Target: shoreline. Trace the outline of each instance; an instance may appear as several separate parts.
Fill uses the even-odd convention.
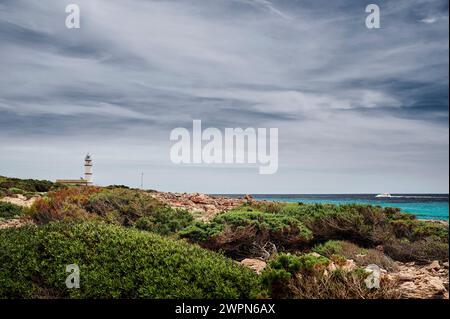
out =
[[[245,194],[215,194],[193,193],[161,192],[157,191],[154,194],[160,199],[174,208],[184,207],[193,209],[194,211],[215,212],[223,208],[231,207],[246,202],[245,198],[250,197],[255,201],[285,203],[291,203],[302,202],[301,200],[297,201],[297,200],[286,201],[280,200],[273,200],[268,196],[263,198],[261,195]],[[449,224],[449,218],[445,219],[441,219],[421,218],[419,214],[402,210],[402,213],[407,213],[416,216],[417,220],[435,223],[439,223],[448,226]],[[350,204],[380,206],[375,203],[361,203],[357,202],[349,203],[335,203],[331,201],[329,202],[317,202],[321,204],[344,205]],[[395,206],[383,205],[382,207],[397,207]],[[315,203],[306,201],[305,204],[313,204]],[[280,196],[291,196],[287,194],[288,195],[277,195]],[[217,207],[207,206],[203,205],[212,205]]]

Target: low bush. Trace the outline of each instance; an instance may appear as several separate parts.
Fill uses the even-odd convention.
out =
[[[317,253],[324,256],[329,257],[336,254],[338,255],[342,255],[342,246],[340,241],[328,240],[330,241],[324,242],[326,243],[316,245],[312,250]]]
[[[388,270],[392,270],[396,268],[394,261],[390,257],[386,256],[383,252],[372,248],[362,248],[348,241],[331,241],[333,240],[317,245],[313,249],[313,251],[331,259],[339,257],[336,256],[342,256],[344,260],[351,259],[359,266],[364,267],[371,264],[375,264],[384,269]]]
[[[380,238],[384,237],[388,218],[381,207],[374,206],[352,205],[311,204],[313,205],[307,205],[287,206],[281,211],[283,213],[298,217],[308,228],[312,230],[317,240],[342,239],[365,245],[379,244]]]
[[[8,192],[11,194],[24,194],[25,192],[25,191],[19,188],[13,187],[12,187],[8,189]]]
[[[101,220],[112,224],[131,227],[134,226],[140,229],[151,231],[161,234],[166,235],[173,233],[187,226],[192,222],[193,218],[187,211],[181,210],[175,210],[163,204],[148,194],[144,192],[129,190],[125,188],[109,189],[104,189],[93,187],[73,187],[59,190],[55,192],[50,192],[48,196],[37,200],[32,207],[32,218],[39,224],[44,224],[51,221],[70,220],[86,221],[89,220]]]
[[[256,210],[251,211],[238,209],[218,215],[208,223],[203,223],[199,222],[179,232],[181,236],[187,238],[192,242],[198,243],[203,247],[214,250],[220,250],[229,256],[237,258],[250,256],[259,257],[266,259],[279,249],[287,250],[292,249],[300,249],[312,239],[312,234],[310,230],[303,225],[300,221],[293,217],[261,212]]]
[[[178,232],[180,230],[185,228],[193,222],[193,216],[188,212],[184,210],[179,209],[175,210],[168,207],[163,207],[165,208],[160,208],[154,211],[150,214],[146,216],[140,218],[136,220],[134,226],[139,229],[154,232],[163,235],[167,235]]]
[[[414,261],[420,263],[428,263],[434,260],[444,261],[448,261],[449,257],[449,248],[448,243],[444,241],[439,237],[434,236],[430,236],[423,239],[414,241],[410,241],[406,238],[402,240],[398,239],[387,241],[383,246],[384,252],[395,260],[405,262]]]
[[[378,289],[371,289],[367,288],[364,282],[368,274],[361,269],[357,269],[353,271],[347,271],[337,270],[330,272],[324,271],[330,260],[321,256],[316,256],[309,254],[298,256],[281,254],[271,261],[262,274],[262,283],[269,291],[272,298],[319,299],[391,299],[400,297],[398,293],[395,289],[395,283],[382,279]]]
[[[411,241],[420,240],[432,236],[438,237],[441,240],[448,243],[448,227],[441,224],[430,222],[425,222],[417,220],[405,219],[400,220],[392,220],[391,225],[393,226],[393,230],[397,238],[405,238]]]
[[[7,190],[14,189],[18,189],[24,192],[47,192],[60,186],[56,184],[49,181],[44,180],[26,179],[12,178],[0,176],[0,189]]]
[[[28,226],[0,231],[0,298],[231,298],[253,298],[263,294],[257,275],[250,270],[220,255],[186,243],[166,238],[147,232],[105,224],[93,223],[65,223],[57,222],[38,227]],[[66,268],[67,264],[77,264],[80,269],[80,289],[66,289],[65,282],[67,277]]]
[[[52,221],[71,220],[86,220],[94,216],[91,216],[85,211],[83,207],[88,201],[90,195],[100,192],[101,188],[91,187],[74,187],[72,188],[66,188],[56,191],[48,193],[48,196],[39,198],[35,201],[30,210],[32,219],[38,224],[45,224]]]
[[[20,206],[9,203],[4,202],[0,202],[0,220],[3,219],[10,219],[17,218],[25,214],[25,210]]]
[[[448,226],[417,220],[414,215],[403,213],[397,208],[384,208],[376,206],[360,205],[302,204],[304,205],[292,204],[269,206],[268,202],[254,204],[264,212],[271,212],[278,215],[290,216],[296,218],[312,231],[315,243],[321,243],[331,240],[349,242],[368,249],[366,260],[377,260],[386,266],[393,264],[390,258],[401,261],[411,261],[424,262],[435,259],[444,260],[448,257]],[[384,252],[391,258],[383,257],[383,253],[369,249],[381,245],[385,248]],[[316,247],[316,249],[333,250],[340,248],[329,243],[326,247]],[[336,250],[334,254],[340,254]]]

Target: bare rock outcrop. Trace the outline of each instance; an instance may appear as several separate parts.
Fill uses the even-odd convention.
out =
[[[190,212],[193,213],[197,220],[205,221],[209,221],[216,215],[221,212],[233,209],[245,203],[245,199],[235,198],[228,198],[198,193],[191,194],[185,193],[156,192],[152,194],[152,196],[173,208],[178,208],[185,209]]]
[[[445,298],[448,299],[448,284],[449,280],[448,275],[448,268],[446,268],[437,261],[435,261],[425,266],[418,266],[413,263],[409,263],[405,264],[401,263],[397,263],[398,271],[390,275],[399,282],[398,288],[404,298],[426,299],[433,298],[441,299]]]
[[[257,273],[258,274],[259,274],[263,271],[267,264],[264,261],[257,259],[246,258],[240,262],[240,264],[251,269]]]

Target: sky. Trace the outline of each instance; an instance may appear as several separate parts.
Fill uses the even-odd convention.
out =
[[[90,151],[94,161],[94,182],[99,185],[122,184],[138,188],[144,172],[144,188],[166,191],[225,193],[449,193],[449,41],[448,0],[334,1],[270,0],[69,0],[0,0],[0,175],[38,179],[77,178],[82,176],[84,155]],[[279,157],[278,172],[262,176],[254,165],[237,165],[173,164],[170,159],[170,132],[177,127],[192,128],[193,119],[200,119],[204,128],[278,128]],[[380,29],[367,29],[365,6],[375,2],[381,9]],[[77,3],[81,10],[80,29],[67,29],[65,5]]]

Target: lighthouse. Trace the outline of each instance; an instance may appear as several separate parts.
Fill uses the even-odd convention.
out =
[[[92,158],[90,154],[88,153],[85,158],[84,171],[84,180],[85,180],[87,185],[91,185],[93,184],[92,177],[92,169],[93,165],[92,162]]]
[[[76,179],[58,179],[57,178],[56,183],[58,183],[66,185],[83,186],[89,186],[93,185],[93,176],[92,167],[93,167],[91,154],[90,156],[89,152],[85,157],[84,164],[84,178]]]

